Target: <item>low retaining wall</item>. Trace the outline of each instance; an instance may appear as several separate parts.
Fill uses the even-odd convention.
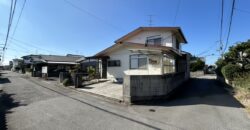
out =
[[[124,102],[126,103],[130,103],[138,101],[149,100],[156,98],[166,97],[171,92],[176,88],[181,85],[184,81],[188,80],[189,77],[186,76],[185,72],[178,72],[180,73],[175,73],[163,75],[129,75],[125,76],[123,86],[123,94]]]

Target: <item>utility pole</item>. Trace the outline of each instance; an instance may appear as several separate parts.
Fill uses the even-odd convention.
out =
[[[224,54],[223,53],[223,43],[221,39],[220,41],[219,52],[221,56],[222,58]]]

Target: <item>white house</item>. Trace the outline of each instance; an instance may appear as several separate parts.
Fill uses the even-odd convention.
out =
[[[95,57],[108,57],[107,61],[102,63],[107,64],[102,66],[104,72],[107,78],[116,81],[122,81],[125,75],[162,75],[168,73],[173,73],[183,71],[183,67],[180,67],[181,61],[177,60],[185,54],[181,49],[182,44],[186,44],[187,42],[180,28],[178,27],[140,27],[129,33],[115,41],[115,44],[108,48],[96,54]]]
[[[22,68],[21,63],[22,65],[22,60],[20,59],[13,59],[12,63],[13,63],[11,70],[14,71],[18,71],[22,69],[21,66]]]

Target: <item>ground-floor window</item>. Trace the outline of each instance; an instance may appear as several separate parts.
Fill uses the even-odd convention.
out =
[[[166,73],[174,73],[175,71],[175,60],[171,58],[167,57],[163,57],[163,71],[164,75]]]
[[[131,55],[130,58],[130,69],[147,69],[148,60],[147,59],[147,55],[139,54],[134,54],[136,55]]]
[[[121,66],[121,61],[119,60],[109,60],[108,63],[108,67],[117,67]]]

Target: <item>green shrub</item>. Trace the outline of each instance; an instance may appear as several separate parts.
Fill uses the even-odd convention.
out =
[[[223,76],[222,71],[222,67],[223,67],[228,64],[224,59],[220,58],[216,61],[215,65],[216,63],[216,67],[217,66],[215,71],[218,76]]]
[[[220,58],[216,61],[215,65],[216,64],[218,69],[219,67],[220,69],[224,66],[228,64],[227,63],[224,59]]]
[[[238,78],[241,72],[241,67],[238,65],[233,64],[230,64],[223,66],[221,71],[222,71],[223,76],[230,81],[233,81],[237,76]]]
[[[90,79],[93,79],[95,75],[95,68],[91,66],[90,65],[87,69],[87,72]]]
[[[69,86],[71,83],[69,78],[65,78],[67,79],[64,79],[62,83],[63,83],[64,86]]]

